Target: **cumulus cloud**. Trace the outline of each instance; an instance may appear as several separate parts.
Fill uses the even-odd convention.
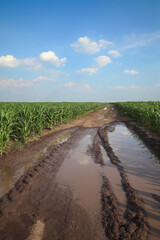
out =
[[[8,79],[4,79],[0,80],[0,86],[3,87],[20,87],[18,88],[25,87],[29,87],[33,86],[33,85],[32,81],[24,80],[22,79],[24,78],[21,78],[17,80],[16,80],[12,78]]]
[[[11,55],[1,56],[0,59],[0,66],[4,67],[13,68],[17,67],[18,66],[24,66],[29,70],[37,70],[41,68],[42,66],[41,62],[39,61],[51,63],[57,67],[64,66],[67,59],[65,57],[63,58],[58,58],[53,51],[49,51],[47,52],[42,52],[40,55],[40,60],[36,59],[37,58],[32,58],[18,59]]]
[[[83,69],[76,71],[79,73],[84,73],[89,75],[90,76],[94,74],[98,71],[98,68],[83,68]]]
[[[116,50],[111,50],[107,52],[109,53],[108,54],[112,55],[114,58],[119,57],[121,56],[119,52]]]
[[[64,85],[66,87],[71,87],[75,85],[75,82],[69,82]]]
[[[137,86],[114,86],[110,88],[114,89],[125,90],[134,89],[138,89],[141,87]]]
[[[5,67],[11,68],[15,68],[21,65],[22,66],[28,67],[26,68],[29,70],[37,70],[41,68],[41,63],[38,62],[36,58],[30,58],[22,59],[18,59],[11,55],[7,55],[5,56],[1,56],[0,59],[0,66]]]
[[[27,67],[28,70],[37,70],[41,68],[42,66],[40,62],[35,58],[25,58],[27,59],[23,59],[19,60],[19,64]]]
[[[39,84],[47,81],[54,82],[57,80],[54,76],[49,76],[51,77],[45,76],[39,76],[31,80],[24,80],[23,78],[15,79],[11,78],[7,79],[0,79],[0,86],[3,87],[18,87],[16,88],[27,87],[38,86]]]
[[[82,84],[77,84],[76,88],[73,89],[74,92],[84,92],[87,93],[85,92],[90,93],[95,93],[96,91],[92,89],[92,87],[88,84],[86,83],[84,84],[80,85]]]
[[[43,76],[39,76],[35,78],[31,81],[34,82],[39,82],[52,81],[52,82],[56,81],[56,78],[54,77]]]
[[[79,73],[84,73],[90,76],[96,73],[97,73],[97,72],[101,66],[102,67],[103,67],[107,65],[107,64],[112,62],[110,58],[107,56],[100,56],[96,58],[95,61],[97,65],[97,67],[84,68],[77,71]]]
[[[109,42],[102,39],[97,42],[93,41],[91,41],[88,37],[84,36],[86,37],[80,37],[76,42],[71,44],[71,46],[76,50],[74,51],[79,52],[87,54],[94,54],[98,52],[103,48],[106,48],[108,44],[112,44],[112,42]]]
[[[100,56],[95,59],[95,60],[98,66],[99,67],[103,67],[107,65],[107,64],[112,62],[110,58],[107,56]]]
[[[50,69],[46,69],[45,72],[47,73],[51,73],[55,75],[60,75],[64,73],[60,70]]]
[[[40,55],[40,60],[43,60],[41,61],[51,63],[57,67],[60,67],[61,65],[64,66],[67,59],[65,57],[63,58],[58,58],[53,51],[49,51],[47,52],[42,52]]]
[[[19,64],[19,60],[14,57],[15,56],[9,55],[5,55],[7,56],[1,56],[0,59],[0,66],[14,68],[18,66]]]
[[[124,73],[127,74],[133,75],[138,74],[138,71],[134,70],[124,70]]]

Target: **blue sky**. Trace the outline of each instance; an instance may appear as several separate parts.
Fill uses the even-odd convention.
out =
[[[8,0],[0,2],[0,101],[114,101],[127,101],[160,100],[160,0],[111,0],[95,0],[68,1],[48,0],[31,1]]]

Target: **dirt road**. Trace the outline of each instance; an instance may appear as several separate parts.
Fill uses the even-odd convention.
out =
[[[159,190],[160,178],[159,149],[158,147],[160,139],[154,134],[143,128],[134,130],[139,132],[144,141],[139,140],[128,121],[119,117],[115,109],[107,120],[103,117],[108,109],[95,113],[91,113],[71,123],[56,129],[55,132],[47,135],[25,147],[23,151],[14,153],[12,152],[0,162],[1,175],[0,187],[1,191],[0,212],[0,239],[15,240],[29,240],[33,239],[38,240],[76,240],[135,239],[148,239],[158,240],[160,237],[159,223],[160,219],[160,199]],[[23,176],[14,184],[15,180],[24,172]],[[153,150],[151,153],[146,146]]]

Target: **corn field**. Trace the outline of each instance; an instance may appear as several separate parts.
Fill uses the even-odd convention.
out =
[[[122,102],[118,103],[115,103],[115,105],[122,113],[131,117],[135,119],[139,122],[149,127],[154,131],[156,131],[160,136],[160,102]]]
[[[78,118],[78,117],[87,113],[90,111],[100,107],[106,106],[106,103],[2,103],[1,101],[0,106],[0,155],[2,156],[6,149],[9,143],[16,140],[21,142],[26,143],[29,137],[37,135],[41,135],[43,129],[53,129],[55,125],[67,123],[72,120]]]

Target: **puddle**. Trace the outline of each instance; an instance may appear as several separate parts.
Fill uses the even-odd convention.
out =
[[[95,164],[94,159],[90,156],[92,155],[89,150],[92,146],[93,142],[93,136],[97,130],[90,129],[83,132],[83,135],[75,142],[75,146],[68,152],[66,157],[57,175],[57,181],[62,184],[68,186],[73,189],[74,198],[79,200],[86,208],[93,212],[101,212],[101,183],[102,185],[101,178],[102,174],[106,176],[109,180],[115,195],[119,201],[121,210],[125,212],[126,206],[126,197],[121,185],[121,178],[116,166],[111,163],[103,147],[100,145],[103,158],[105,163],[102,167],[98,164]],[[90,134],[88,133],[90,130]]]
[[[160,197],[160,162],[144,145],[140,140],[134,133],[130,132],[124,124],[118,124],[112,129],[113,131],[108,134],[110,144],[113,150],[120,160],[124,168],[127,173],[131,186],[137,191],[139,196],[143,199],[145,204],[145,208],[150,226],[150,230],[151,234],[150,239],[155,240],[160,239],[160,203],[158,200]]]
[[[106,152],[102,146],[101,147],[101,151],[103,158],[105,164],[104,165],[102,168],[103,175],[107,177],[110,183],[114,193],[119,203],[119,205],[122,211],[124,212],[126,209],[126,198],[125,193],[122,188],[121,182],[121,178],[118,170],[116,166],[115,166],[111,163],[109,158],[106,153]]]
[[[50,148],[54,145],[58,145],[63,143],[69,139],[70,138],[73,131],[70,130],[63,133],[61,133],[55,140],[55,137],[54,136],[54,140],[50,140],[48,144],[45,147],[45,149],[43,145],[43,150],[39,151],[38,153],[33,156],[35,157],[27,158],[25,160],[25,155],[23,159],[23,155],[22,154],[22,159],[16,159],[13,165],[13,162],[0,162],[0,198],[8,192],[14,185],[21,176],[32,166],[36,163],[38,159],[44,156],[47,156]]]
[[[100,198],[101,182],[101,177],[99,172],[100,170],[100,166],[94,163],[90,153],[88,151],[90,146],[92,146],[93,139],[92,138],[93,131],[97,130],[90,130],[90,134],[85,134],[84,130],[84,135],[80,137],[76,143],[75,147],[69,151],[63,163],[57,176],[57,181],[65,185],[69,185],[73,190],[74,198],[79,200],[83,205],[93,212],[100,212],[101,208]]]

